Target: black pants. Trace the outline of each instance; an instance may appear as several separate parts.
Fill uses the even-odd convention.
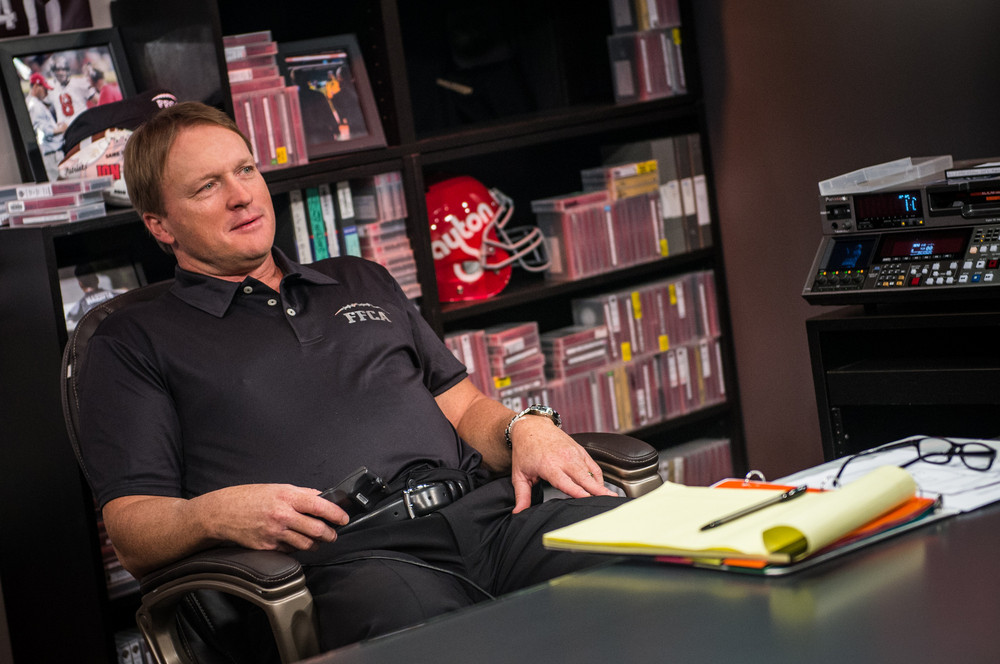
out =
[[[426,619],[608,560],[606,556],[548,551],[540,544],[543,533],[595,515],[621,504],[622,499],[606,497],[547,501],[513,516],[514,492],[509,477],[486,484],[450,506],[425,517],[349,533],[316,552],[300,554],[319,617],[321,648],[327,650],[417,624]]]

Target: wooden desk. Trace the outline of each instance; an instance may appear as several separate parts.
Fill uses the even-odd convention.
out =
[[[311,664],[461,662],[492,663],[527,662],[608,663],[617,662],[779,662],[814,663],[961,662],[965,664],[1000,662],[1000,563],[1000,503],[938,522],[787,577],[756,577],[623,560],[575,574],[435,620],[411,630],[351,646],[308,660]]]

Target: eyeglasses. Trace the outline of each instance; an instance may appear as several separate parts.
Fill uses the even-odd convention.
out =
[[[994,448],[979,442],[959,443],[946,438],[934,437],[926,437],[905,441],[892,443],[867,450],[851,456],[845,460],[832,481],[834,488],[840,485],[839,480],[848,464],[853,460],[861,457],[907,447],[916,447],[917,457],[899,466],[903,468],[920,461],[938,465],[947,465],[956,455],[968,469],[981,472],[989,470],[993,465],[997,452]]]

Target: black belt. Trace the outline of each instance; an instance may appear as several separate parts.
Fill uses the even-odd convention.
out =
[[[467,493],[467,486],[459,480],[416,482],[411,480],[406,487],[393,497],[388,498],[370,511],[357,515],[346,525],[338,528],[338,533],[342,534],[365,527],[372,527],[425,516],[451,504]]]

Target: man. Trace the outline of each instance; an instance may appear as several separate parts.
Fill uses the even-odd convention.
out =
[[[303,561],[321,625],[321,646],[331,648],[395,629],[593,563],[590,557],[544,551],[539,540],[544,532],[618,505],[604,486],[599,468],[548,416],[515,414],[475,389],[462,366],[425,323],[388,273],[375,263],[347,256],[301,267],[272,247],[275,222],[270,196],[247,142],[226,114],[190,101],[165,109],[131,135],[123,164],[129,195],[154,239],[177,258],[176,282],[169,293],[149,303],[125,309],[105,319],[90,342],[90,363],[81,371],[81,447],[110,537],[124,566],[138,576],[200,549],[224,543],[294,552]],[[398,520],[351,529],[346,512],[318,495],[363,464],[394,484],[457,477],[476,489],[424,517]],[[542,479],[576,499],[531,506],[533,490]],[[510,476],[489,481],[486,470]]]
[[[74,328],[87,312],[103,302],[108,301],[126,291],[114,289],[108,290],[101,288],[99,274],[89,270],[88,265],[77,266],[76,273],[77,282],[83,294],[76,303],[66,314],[68,328]]]
[[[63,134],[65,126],[58,126],[53,112],[46,101],[47,95],[52,88],[41,73],[32,73],[29,82],[30,88],[25,100],[38,146],[42,152],[44,164],[50,181],[58,180],[58,165],[62,158]]]
[[[102,105],[122,100],[123,96],[117,83],[107,81],[103,71],[88,63],[85,70],[92,87],[96,92],[96,101],[95,105]]]
[[[49,94],[49,100],[56,113],[57,122],[64,132],[77,116],[89,108],[96,92],[86,77],[78,74],[71,75],[68,59],[62,55],[57,55],[53,60],[52,70],[55,81]]]

